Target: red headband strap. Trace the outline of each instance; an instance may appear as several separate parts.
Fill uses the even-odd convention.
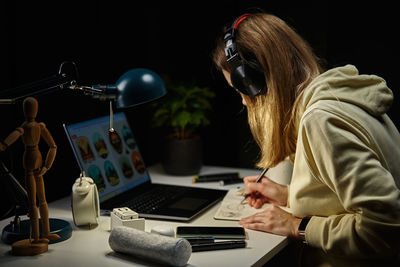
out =
[[[238,27],[241,22],[248,17],[252,15],[253,14],[247,13],[246,13],[242,15],[237,19],[236,20],[234,23],[233,27],[236,31]]]

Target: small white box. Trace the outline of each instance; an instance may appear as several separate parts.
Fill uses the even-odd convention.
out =
[[[123,208],[114,208],[112,213],[111,214],[111,230],[115,227],[120,226],[124,226],[133,228],[144,231],[145,229],[145,219],[143,218],[138,218],[138,214],[130,209],[126,207],[121,207]]]

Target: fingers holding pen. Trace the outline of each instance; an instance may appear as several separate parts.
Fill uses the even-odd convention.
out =
[[[247,201],[250,205],[257,208],[263,206],[261,205],[267,202],[272,203],[283,206],[286,205],[288,192],[287,190],[287,186],[279,184],[275,182],[264,176],[264,178],[258,183],[253,182],[255,177],[250,176],[245,178],[245,192],[248,196]]]
[[[264,203],[268,202],[268,198],[267,198],[261,193],[263,188],[262,184],[258,183],[250,182],[246,184],[245,191],[245,198],[243,199],[243,203],[246,202],[251,206],[255,208],[261,208],[264,204]]]
[[[268,201],[269,200],[262,196],[258,197],[253,197],[253,195],[250,195],[246,200],[249,205],[257,209],[262,207],[264,204],[268,202]]]
[[[246,176],[248,177],[244,177],[243,180],[245,184],[250,183],[255,183],[258,178],[258,176]]]
[[[257,183],[255,182],[249,182],[245,183],[245,190],[244,192],[245,194],[250,196],[250,195],[254,198],[258,198],[262,196],[267,197],[265,198],[270,198],[269,194],[270,189],[268,188],[272,185],[268,182],[271,181],[266,177],[264,177],[261,181]]]

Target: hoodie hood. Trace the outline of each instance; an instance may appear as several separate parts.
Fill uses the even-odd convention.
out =
[[[358,106],[374,116],[379,116],[387,112],[391,106],[393,99],[393,93],[387,86],[385,80],[375,75],[360,75],[355,67],[351,65],[347,65],[345,66],[331,69],[323,73],[314,79],[304,91],[303,102],[303,106],[306,109],[313,104],[320,100],[335,100],[350,103]]]

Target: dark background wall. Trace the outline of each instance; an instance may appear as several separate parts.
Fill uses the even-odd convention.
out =
[[[139,4],[135,1],[55,1],[44,3],[37,1],[2,1],[1,6],[1,74],[0,95],[4,90],[56,74],[60,63],[67,60],[74,61],[78,66],[81,85],[114,83],[118,77],[131,68],[144,67],[169,76],[176,81],[196,81],[198,85],[212,88],[217,94],[211,119],[212,124],[202,132],[204,139],[204,164],[240,167],[253,167],[257,157],[258,150],[251,137],[240,98],[225,82],[222,76],[213,67],[210,56],[216,38],[221,32],[222,26],[251,7],[259,7],[282,18],[310,43],[317,55],[324,59],[328,68],[346,64],[355,64],[361,73],[376,74],[386,79],[395,96],[395,102],[389,114],[396,124],[400,126],[399,107],[399,77],[396,70],[396,65],[399,54],[395,40],[398,31],[395,6],[374,4],[370,6],[350,7],[335,1],[327,1],[323,4],[299,4],[293,5],[292,1],[186,1],[182,3],[161,3],[154,1]],[[58,146],[58,153],[52,169],[45,176],[48,201],[70,194],[72,182],[79,176],[79,171],[62,128],[62,123],[72,123],[108,114],[108,103],[100,102],[78,92],[59,91],[38,97],[39,103],[38,120],[46,123]],[[125,110],[147,165],[156,164],[159,160],[159,153],[162,140],[161,131],[150,127],[149,104]],[[0,139],[4,137],[23,122],[22,107],[20,103],[12,106],[0,106],[1,122]],[[2,153],[1,157],[23,183],[23,172],[21,164],[23,147],[20,141],[12,146],[7,153]],[[41,145],[43,154],[47,151],[46,145]]]

